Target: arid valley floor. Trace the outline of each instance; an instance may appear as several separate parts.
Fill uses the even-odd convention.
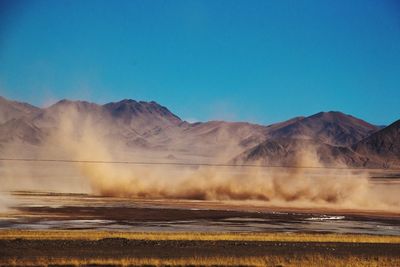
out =
[[[264,202],[238,201],[223,201],[168,199],[149,199],[106,197],[85,194],[30,191],[15,191],[10,193],[13,203],[13,208],[2,212],[0,220],[0,266],[47,266],[52,265],[71,266],[122,266],[197,265],[284,266],[400,266],[400,215],[399,211],[340,209],[333,207],[312,207],[308,208],[271,206]],[[375,179],[374,186],[381,187],[388,186],[395,187],[399,186],[396,178]]]

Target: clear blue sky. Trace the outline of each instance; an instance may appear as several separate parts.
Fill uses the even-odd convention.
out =
[[[376,124],[387,124],[400,118],[400,2],[380,0],[340,1],[328,0],[218,1],[214,0],[204,1],[187,0],[177,1],[134,1],[51,1],[10,1],[0,0],[0,94],[6,97],[43,106],[63,98],[87,100],[102,103],[128,98],[139,100],[154,100],[166,106],[183,119],[196,120],[224,119],[231,120],[244,120],[267,124],[300,115],[308,115],[321,111],[337,110],[349,113]]]

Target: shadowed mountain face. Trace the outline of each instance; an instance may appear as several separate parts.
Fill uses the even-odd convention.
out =
[[[339,112],[323,112],[307,117],[297,117],[287,121],[266,126],[242,122],[213,121],[198,123],[190,123],[183,121],[165,107],[153,102],[126,100],[100,105],[84,101],[76,101],[62,100],[47,108],[42,109],[26,104],[0,98],[0,144],[2,148],[10,144],[28,145],[32,148],[40,149],[54,133],[68,126],[73,136],[79,136],[91,129],[93,137],[103,140],[107,140],[107,144],[115,150],[139,155],[179,161],[210,161],[227,162],[233,159],[237,163],[297,164],[304,164],[298,161],[297,153],[309,152],[312,146],[314,155],[325,165],[371,166],[383,162],[393,164],[399,161],[399,121],[380,131],[378,127],[356,118]],[[57,143],[53,143],[54,149],[59,149]],[[5,153],[3,148],[0,153]]]
[[[153,101],[151,102],[147,102],[131,100],[126,99],[119,102],[108,103],[103,106],[106,111],[110,113],[110,114],[114,119],[121,120],[125,123],[133,123],[135,119],[142,119],[147,117],[148,119],[157,120],[164,123],[173,125],[177,125],[182,122],[180,118],[169,111],[167,108],[160,105]]]
[[[400,119],[392,124],[381,130],[364,139],[353,146],[354,151],[360,154],[368,155],[371,160],[377,160],[382,162],[385,166],[389,167],[395,163],[400,161]]]
[[[334,146],[309,139],[293,139],[283,138],[281,139],[270,139],[244,152],[233,159],[232,162],[236,164],[247,164],[249,163],[265,165],[288,166],[305,166],[310,167],[331,166],[347,166],[358,167],[365,166],[368,160],[365,156],[358,154],[348,147]]]
[[[375,141],[368,150],[364,146],[358,145],[358,142],[363,143],[363,139],[373,134],[371,137],[377,135],[382,136],[381,139],[387,139],[387,146],[390,147],[396,142],[394,137],[393,130],[389,131],[386,128],[378,132],[379,127],[373,125],[349,115],[344,114],[340,112],[321,112],[314,115],[304,118],[297,119],[292,123],[269,132],[269,139],[245,151],[241,154],[233,158],[233,162],[241,164],[251,163],[279,165],[309,165],[304,162],[305,155],[314,157],[314,162],[319,162],[324,165],[329,166],[348,166],[361,167],[365,166],[372,167],[381,167],[385,165],[380,157],[387,158],[388,154],[381,154],[377,156],[372,156],[372,149],[381,150],[379,141]],[[394,154],[400,155],[398,150],[390,155],[392,158]],[[396,164],[400,160],[394,159],[391,164]]]
[[[340,112],[334,112],[321,112],[311,116],[302,119],[272,132],[270,137],[277,138],[286,138],[319,140],[324,143],[339,146],[349,146],[361,140],[379,129],[378,127],[349,115],[344,114]]]
[[[45,138],[44,133],[36,126],[26,118],[20,118],[16,119],[14,118],[9,120],[0,126],[0,143],[14,142],[20,142],[24,143],[29,144],[39,145],[41,141]]]
[[[32,116],[39,113],[40,109],[36,107],[26,103],[22,103],[14,101],[10,101],[0,96],[0,124],[8,121],[12,119],[18,119],[23,117]]]

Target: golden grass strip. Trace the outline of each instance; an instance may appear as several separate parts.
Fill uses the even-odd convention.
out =
[[[128,232],[106,231],[82,231],[60,230],[0,230],[0,239],[15,239],[17,238],[35,240],[99,240],[105,238],[123,238],[135,240],[180,240],[227,241],[270,241],[293,242],[335,242],[358,243],[400,243],[400,236],[367,235],[347,234],[330,234],[308,233],[232,233],[178,232]]]
[[[152,258],[131,258],[109,259],[82,259],[60,258],[37,258],[32,260],[20,259],[12,259],[0,261],[1,266],[37,266],[60,265],[67,265],[78,266],[87,265],[142,266],[146,265],[157,266],[166,266],[164,265],[175,266],[199,265],[206,266],[235,266],[239,265],[244,266],[283,266],[287,267],[296,266],[325,266],[329,267],[350,266],[356,267],[363,266],[369,266],[373,267],[382,266],[399,266],[400,262],[400,258],[380,256],[378,257],[359,257],[355,256],[343,257],[337,257],[315,254],[302,257],[279,256],[257,257],[194,257],[170,259]]]

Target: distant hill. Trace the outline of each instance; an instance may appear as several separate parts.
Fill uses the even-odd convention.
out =
[[[382,162],[382,164],[388,167],[395,165],[400,165],[400,120],[399,120],[377,132],[362,140],[353,146],[354,151],[358,153],[363,155],[367,155],[371,161],[377,161]]]
[[[270,135],[273,138],[307,139],[318,140],[324,143],[337,146],[350,146],[361,140],[380,128],[355,117],[339,112],[330,111],[332,112],[321,112],[316,114],[296,121],[286,126],[273,131]]]
[[[41,141],[45,138],[45,134],[42,131],[26,118],[20,118],[14,119],[9,120],[0,126],[0,144],[3,143],[17,142],[35,145],[39,145]]]
[[[359,167],[364,166],[368,159],[365,157],[356,153],[348,147],[333,146],[325,143],[321,143],[310,139],[295,139],[284,138],[280,139],[270,139],[244,152],[233,159],[231,163],[240,164],[254,163],[264,165],[287,166],[320,167],[318,166],[346,166]]]
[[[23,114],[15,112],[8,124],[0,124],[0,144],[15,143],[29,143],[40,147],[45,138],[58,130],[64,125],[67,119],[76,136],[83,134],[82,130],[90,122],[99,137],[109,140],[117,147],[124,150],[134,152],[142,151],[141,153],[149,152],[153,155],[158,154],[164,158],[172,153],[180,158],[196,155],[204,159],[213,158],[217,155],[223,160],[263,141],[267,133],[267,127],[243,122],[235,122],[213,121],[201,123],[190,123],[183,121],[165,107],[153,101],[148,102],[125,99],[121,101],[108,103],[104,105],[82,101],[61,100],[49,107],[41,109],[34,107]],[[2,104],[5,111],[15,106],[24,108],[25,104],[11,101],[4,99]],[[30,115],[21,118],[25,113]]]
[[[301,156],[298,152],[311,151],[316,157],[316,162],[319,162],[325,166],[340,166],[363,167],[376,167],[383,168],[400,166],[400,120],[372,134],[351,146],[338,146],[323,142],[316,138],[305,137],[301,138],[271,138],[250,149],[247,150],[233,158],[232,162],[239,164],[246,164],[251,163],[281,165],[306,165],[305,160],[301,161]],[[344,136],[339,131],[338,136]],[[297,134],[293,136],[299,137]]]
[[[40,112],[40,108],[38,108],[32,105],[25,103],[14,101],[8,100],[5,98],[0,96],[0,124],[1,124],[13,119],[18,119],[22,117],[33,116],[39,112]]]
[[[85,134],[89,128],[94,136],[100,140],[107,140],[107,145],[123,158],[133,156],[164,159],[173,159],[177,161],[216,162],[224,162],[233,161],[239,163],[260,162],[270,164],[303,164],[300,159],[305,155],[298,156],[300,152],[312,150],[321,163],[327,165],[372,166],[391,166],[400,162],[399,133],[399,121],[383,129],[352,116],[337,112],[321,112],[308,117],[296,117],[286,121],[266,126],[244,122],[210,121],[206,122],[190,123],[182,120],[167,108],[153,101],[149,102],[126,99],[101,105],[84,101],[62,100],[47,108],[40,108],[24,103],[13,101],[0,97],[0,153],[6,153],[8,146],[16,153],[30,149],[40,149],[45,144],[49,144],[49,137],[67,125],[71,129],[69,134],[76,138]],[[53,143],[52,149],[59,149],[58,143]],[[13,148],[16,143],[19,147],[18,152]]]

